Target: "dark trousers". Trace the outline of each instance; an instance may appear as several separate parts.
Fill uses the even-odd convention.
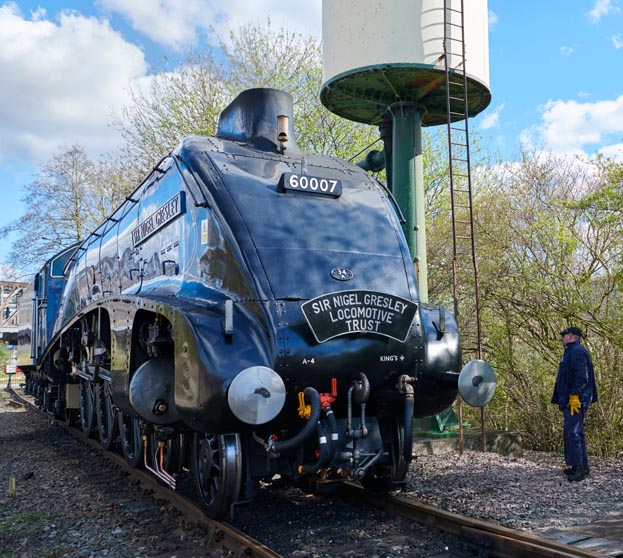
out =
[[[583,428],[585,409],[582,407],[580,411],[572,416],[568,407],[563,410],[563,427],[564,449],[565,463],[569,466],[588,466],[588,459]]]

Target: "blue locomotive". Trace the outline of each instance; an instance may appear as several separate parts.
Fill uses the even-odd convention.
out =
[[[119,446],[129,464],[145,467],[174,489],[183,467],[190,470],[198,498],[209,516],[220,517],[252,496],[254,480],[279,474],[293,477],[310,476],[323,483],[352,478],[377,491],[403,481],[412,456],[412,418],[436,415],[456,400],[460,363],[460,342],[454,315],[437,306],[419,303],[413,265],[390,194],[361,168],[331,157],[300,151],[294,139],[292,97],[274,89],[252,89],[242,93],[222,112],[216,137],[190,137],[161,161],[125,202],[82,243],[67,249],[47,262],[32,284],[33,319],[20,338],[31,350],[19,364],[27,373],[27,388],[43,408],[98,438],[103,447]]]

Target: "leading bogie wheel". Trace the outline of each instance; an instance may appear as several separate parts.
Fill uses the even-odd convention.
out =
[[[406,476],[409,465],[404,458],[404,428],[401,422],[397,420],[394,423],[386,422],[381,425],[384,440],[388,437],[391,441],[389,449],[390,462],[377,465],[371,467],[360,481],[363,487],[371,493],[380,495],[387,492],[398,484],[403,481]]]
[[[205,433],[198,433],[193,436],[191,461],[193,479],[199,502],[207,515],[213,518],[220,518],[228,515],[232,505],[237,501],[241,486],[242,468],[240,440],[238,434],[217,435]]]

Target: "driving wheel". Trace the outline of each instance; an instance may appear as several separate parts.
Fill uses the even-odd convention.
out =
[[[97,427],[100,444],[104,449],[110,449],[114,444],[118,431],[118,427],[114,405],[111,392],[111,385],[107,382],[101,382],[96,388],[95,392],[96,396],[96,409]]]
[[[94,386],[92,382],[81,379],[80,382],[80,418],[81,428],[84,434],[88,437],[93,433],[96,423],[95,400]]]
[[[122,452],[128,464],[134,468],[138,468],[144,461],[143,457],[144,445],[140,429],[140,423],[138,417],[131,416],[119,411],[119,426],[121,446]]]

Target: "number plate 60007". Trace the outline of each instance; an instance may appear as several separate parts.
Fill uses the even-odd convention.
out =
[[[336,197],[340,196],[342,192],[342,185],[340,180],[322,177],[307,175],[302,175],[291,173],[284,173],[281,177],[279,184],[286,190],[315,194],[326,195]]]

